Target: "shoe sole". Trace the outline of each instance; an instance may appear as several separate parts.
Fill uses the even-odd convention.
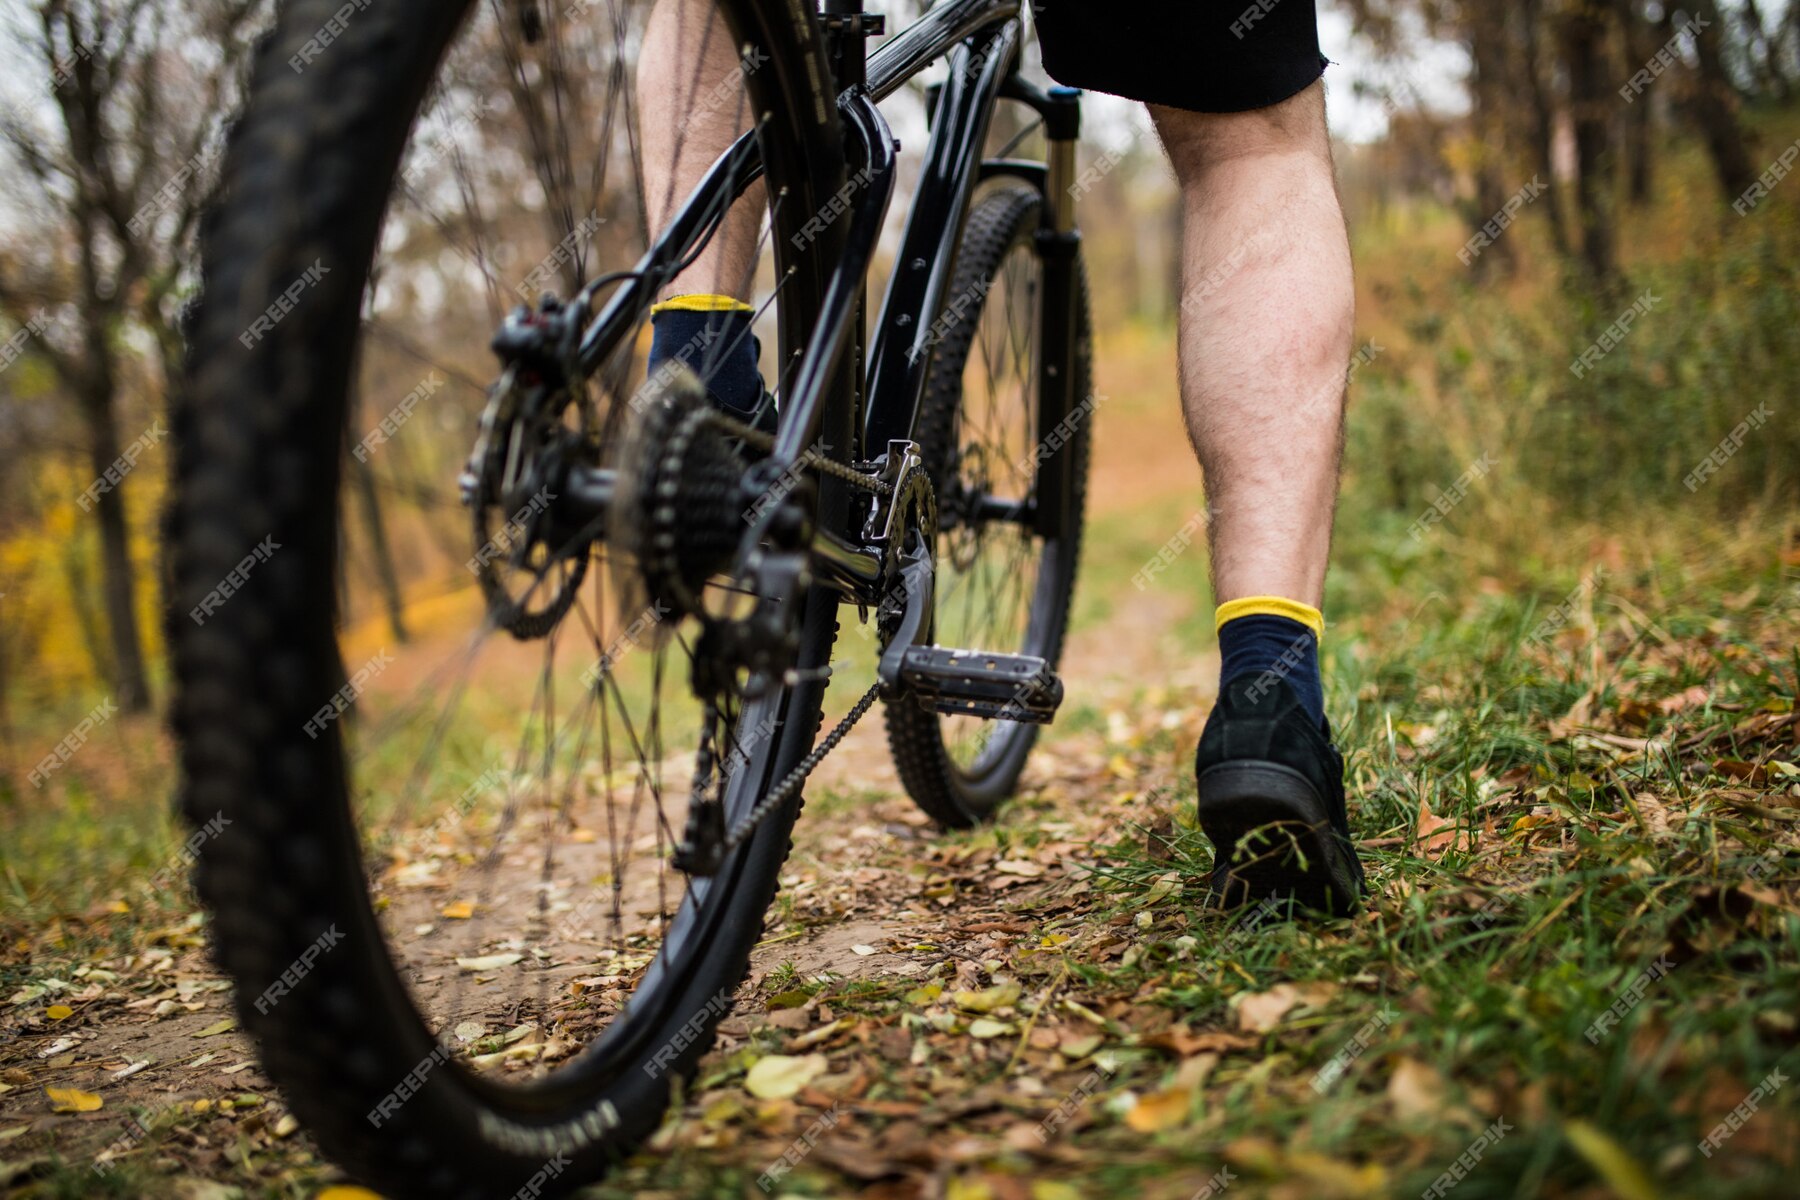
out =
[[[1333,829],[1324,802],[1302,774],[1280,764],[1261,762],[1230,762],[1213,766],[1198,776],[1198,815],[1201,827],[1216,849],[1217,861],[1227,865],[1220,903],[1228,909],[1273,898],[1327,914],[1346,915],[1360,907],[1360,886],[1344,857],[1354,851],[1341,845],[1341,836]]]

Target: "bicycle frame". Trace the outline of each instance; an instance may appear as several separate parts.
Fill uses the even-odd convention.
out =
[[[1075,303],[1074,149],[1080,126],[1079,92],[1039,88],[1019,76],[1022,0],[948,0],[866,57],[864,0],[824,0],[825,45],[840,88],[837,113],[852,174],[835,196],[839,207],[813,217],[805,232],[849,220],[839,259],[831,271],[818,323],[782,391],[782,420],[767,468],[772,478],[788,470],[818,436],[827,403],[856,404],[858,445],[848,449],[850,460],[877,458],[893,443],[912,440],[919,409],[954,274],[960,224],[977,184],[1003,175],[1023,179],[1044,194],[1047,221],[1038,238],[1045,264],[1046,325],[1039,371],[1040,428],[1053,431],[1066,419],[1072,403]],[[753,130],[721,156],[623,284],[583,329],[572,358],[582,375],[596,371],[622,334],[642,321],[653,297],[705,238],[720,213],[762,175],[761,157]],[[940,59],[947,59],[951,77],[937,89],[923,173],[870,345],[864,345],[862,309],[880,230],[894,192],[896,141],[876,105]],[[890,550],[822,528],[814,538],[812,557],[822,577],[852,600],[868,603],[891,564]],[[1042,116],[1050,146],[1049,162],[981,159],[996,106],[1002,98],[1024,103]],[[1044,450],[1035,503],[994,505],[995,515],[1028,522],[1045,536],[1057,536],[1068,525],[1068,455]],[[609,470],[574,468],[564,496],[579,520],[603,512],[612,490]],[[850,395],[838,394],[846,354],[852,367]]]

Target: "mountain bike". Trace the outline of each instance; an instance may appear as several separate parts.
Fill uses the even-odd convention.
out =
[[[633,63],[647,7],[629,0],[580,0],[550,11],[528,0],[293,0],[261,49],[205,225],[188,376],[173,406],[176,464],[166,525],[183,810],[204,836],[195,872],[219,960],[268,1073],[328,1156],[384,1194],[441,1198],[556,1194],[600,1176],[652,1133],[709,1048],[764,932],[809,774],[879,700],[905,789],[944,828],[986,821],[1015,789],[1037,733],[1053,715],[1083,520],[1090,441],[1091,331],[1075,208],[1079,94],[1037,86],[1021,73],[1022,0],[947,0],[870,52],[885,23],[854,0],[716,0],[742,68],[691,95],[741,114],[743,134],[657,230],[646,217]],[[764,206],[753,278],[762,361],[780,416],[771,434],[705,401],[715,346],[648,374],[644,334],[656,293],[704,250],[735,202]],[[883,222],[898,185],[897,144],[879,106],[941,62],[948,76],[926,88],[930,131],[904,229],[883,248]],[[874,682],[858,695],[828,695],[836,648],[872,658]],[[868,283],[886,269],[885,297],[871,310]]]

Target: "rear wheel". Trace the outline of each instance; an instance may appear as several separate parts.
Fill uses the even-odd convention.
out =
[[[646,241],[630,76],[647,4],[538,5],[541,37],[521,36],[523,5],[399,0],[349,11],[335,0],[293,0],[263,50],[202,243],[204,295],[192,330],[192,373],[173,411],[178,457],[168,527],[173,575],[171,631],[185,814],[206,833],[196,874],[220,958],[269,1074],[330,1157],[388,1196],[557,1195],[595,1177],[657,1127],[676,1081],[698,1065],[759,940],[799,799],[774,812],[709,878],[688,878],[669,865],[699,773],[737,819],[801,759],[814,739],[837,616],[834,596],[807,596],[788,683],[749,696],[738,677],[721,684],[710,745],[690,682],[702,623],[692,612],[620,600],[642,568],[600,544],[533,540],[550,489],[460,503],[458,475],[472,443],[506,415],[485,342],[503,312],[544,288],[568,293],[639,257]],[[757,114],[770,200],[759,270],[763,339],[783,362],[815,323],[825,266],[788,248],[844,168],[807,160],[820,79],[816,49],[775,0],[720,0],[719,9],[764,65],[705,94]],[[597,464],[618,457],[643,372],[641,322],[627,324],[594,377],[572,382],[552,421],[511,427],[494,460],[510,466],[553,450]],[[740,518],[711,491],[729,536]]]
[[[1066,632],[1078,560],[1090,455],[1092,343],[1085,275],[1079,255],[1074,263],[1078,284],[1077,348],[1067,416],[1054,431],[1041,428],[1038,370],[1044,331],[1044,263],[1035,240],[1042,223],[1042,197],[1032,188],[1007,183],[977,200],[966,223],[952,291],[952,313],[962,306],[964,317],[943,321],[919,422],[918,440],[937,493],[939,525],[933,642],[941,646],[1042,657],[1055,668]],[[907,697],[886,708],[890,743],[900,777],[913,800],[943,827],[962,828],[987,820],[1014,791],[1040,727],[1032,723],[938,714]],[[1037,493],[1037,478],[1051,440],[1072,460],[1072,523],[1061,537],[1042,538],[1025,516]]]

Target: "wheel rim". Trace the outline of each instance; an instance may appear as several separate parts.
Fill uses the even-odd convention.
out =
[[[973,515],[978,502],[1015,500],[1026,505],[1035,499],[1040,440],[1038,352],[1042,317],[1043,268],[1026,231],[1010,244],[988,292],[963,366],[960,402],[951,432],[940,509],[956,513],[955,525],[940,536],[940,564],[934,635],[939,644],[1055,658],[1050,643],[1058,631],[1060,545],[1037,536],[1027,522]],[[942,714],[939,727],[949,767],[968,788],[979,789],[988,780],[1006,774],[1035,737],[1036,726],[1019,722]]]

